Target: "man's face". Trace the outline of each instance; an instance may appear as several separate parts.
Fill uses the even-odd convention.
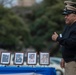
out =
[[[70,13],[72,14],[65,15],[65,23],[68,25],[70,25],[75,22],[76,18],[76,14],[74,14]]]

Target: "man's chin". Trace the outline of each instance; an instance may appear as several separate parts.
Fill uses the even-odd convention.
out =
[[[70,25],[70,23],[68,22],[64,22],[68,25]]]

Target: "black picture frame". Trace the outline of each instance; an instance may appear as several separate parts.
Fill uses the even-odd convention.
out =
[[[50,57],[49,52],[40,52],[39,55],[39,64],[42,65],[49,65],[50,63]]]
[[[28,52],[27,55],[27,65],[36,65],[37,63],[37,53],[35,52]]]
[[[2,52],[1,55],[1,64],[5,65],[9,65],[10,64],[11,54],[10,52]]]
[[[16,52],[14,55],[14,65],[23,65],[24,61],[24,53]]]

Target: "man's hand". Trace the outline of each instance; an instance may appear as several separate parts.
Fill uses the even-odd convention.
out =
[[[60,64],[61,68],[65,68],[65,63],[64,59],[61,59],[61,60]]]
[[[54,34],[52,36],[52,40],[55,41],[57,40],[58,35],[55,31]]]

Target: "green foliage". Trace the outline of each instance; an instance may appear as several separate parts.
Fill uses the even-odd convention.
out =
[[[13,49],[20,48],[20,46],[24,45],[25,42],[27,42],[27,39],[29,35],[29,31],[26,25],[23,21],[22,19],[17,16],[9,9],[2,7],[0,7],[0,47],[2,47],[7,49],[11,48],[9,49]]]

